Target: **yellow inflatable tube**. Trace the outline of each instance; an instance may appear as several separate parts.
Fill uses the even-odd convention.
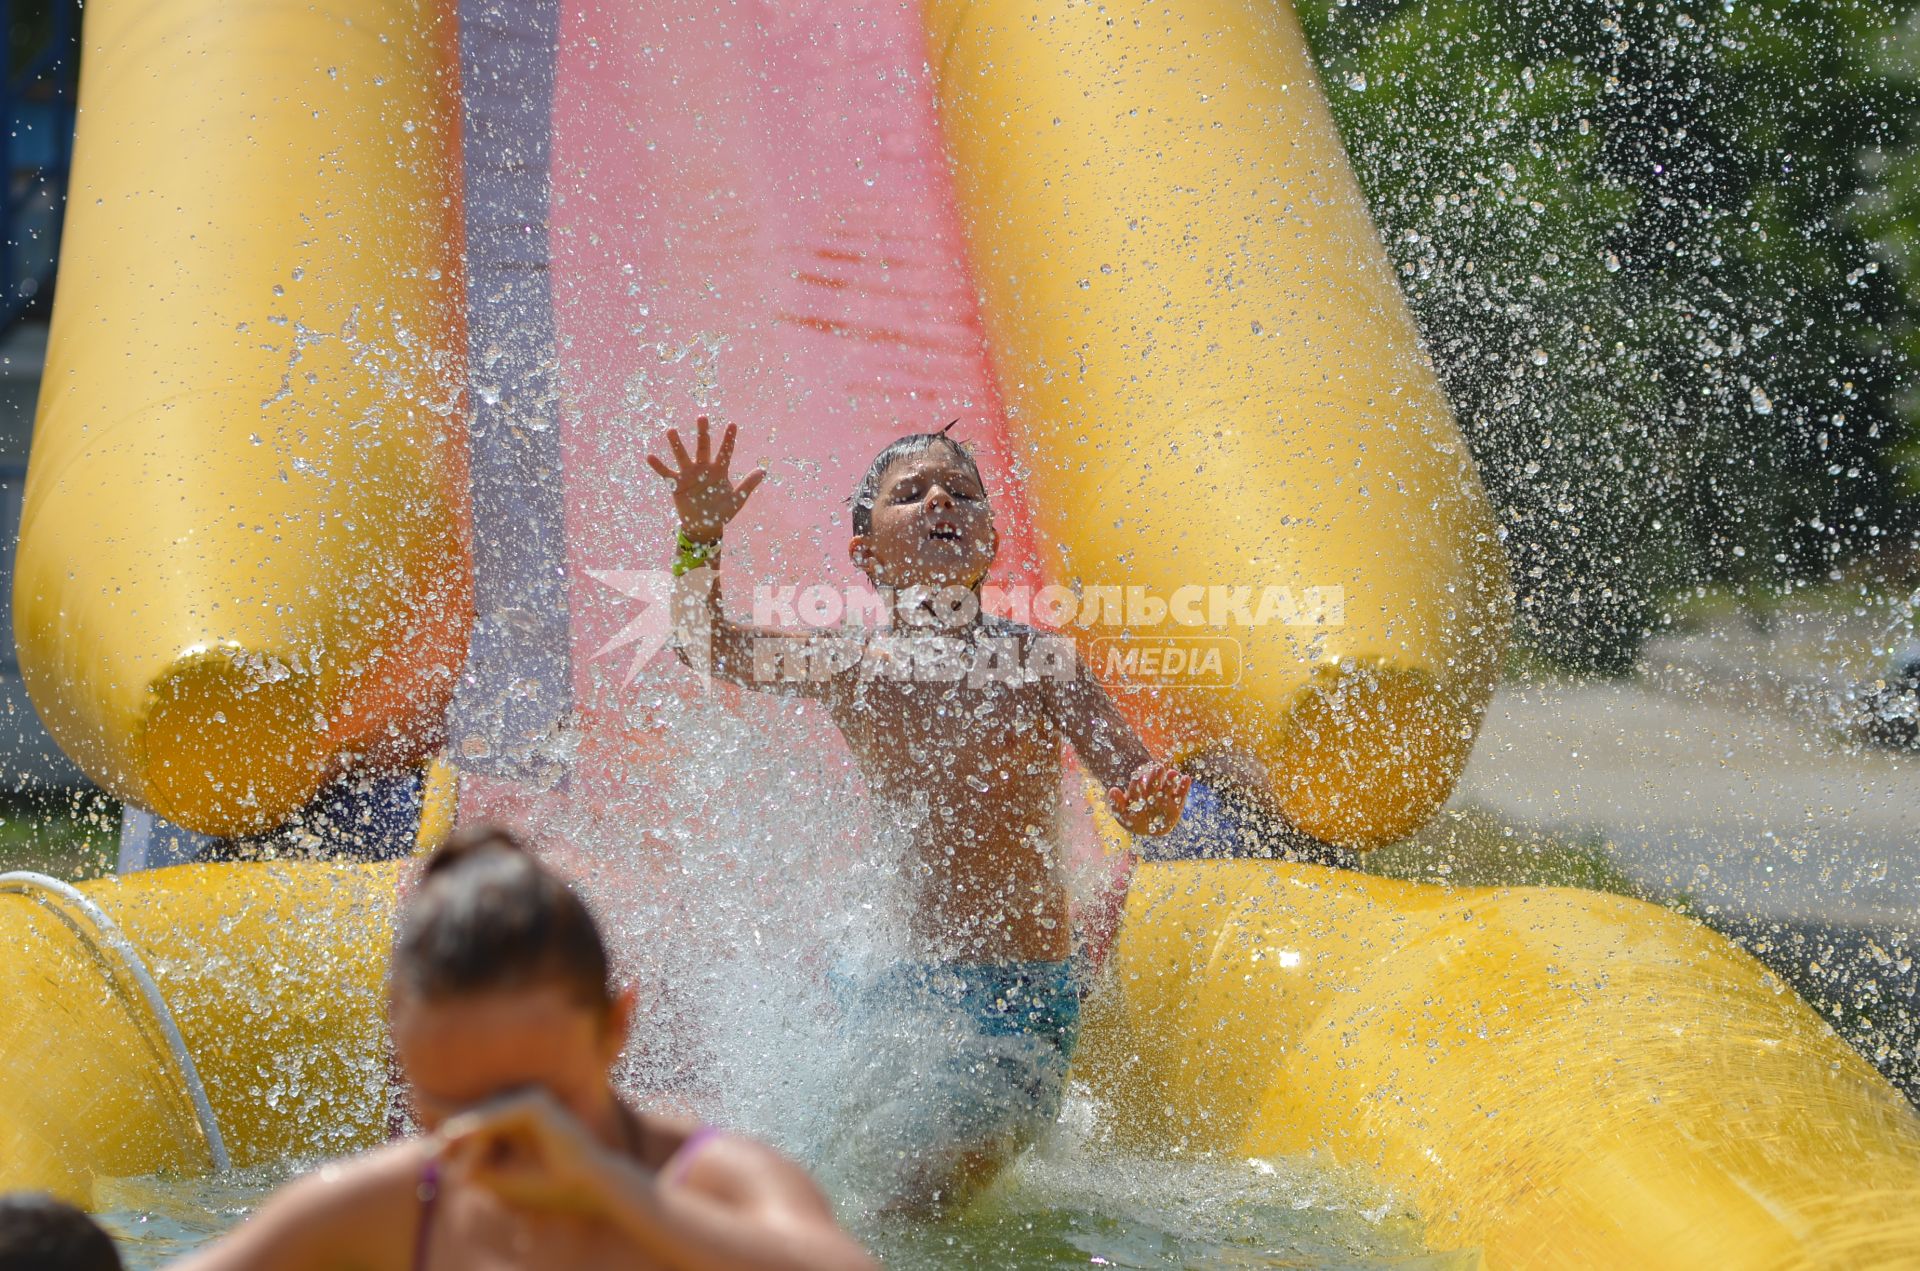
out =
[[[64,889],[56,882],[0,874],[0,987],[0,1070],[7,1074],[0,1110],[0,1190],[47,1189],[86,1205],[97,1179],[208,1172],[222,1156],[237,1166],[349,1151],[377,1142],[384,1132],[388,1085],[383,982],[390,942],[396,865],[226,864],[182,866]],[[158,1010],[139,982],[144,972],[165,1006]]]
[[[1008,0],[927,0],[926,21],[939,101],[998,376],[1031,457],[1030,487],[1041,532],[1061,548],[1067,579],[1083,586],[1132,585],[1165,602],[1185,587],[1284,588],[1292,605],[1245,616],[1209,603],[1198,626],[1101,620],[1084,629],[1083,651],[1099,666],[1120,647],[1174,636],[1237,641],[1238,684],[1164,692],[1127,708],[1176,754],[1224,748],[1258,760],[1286,817],[1320,839],[1366,848],[1408,833],[1444,801],[1466,760],[1503,653],[1511,606],[1505,560],[1485,497],[1375,233],[1288,6],[1231,0],[1035,5]]]
[[[1903,1266],[1920,1247],[1920,1116],[1766,969],[1699,925],[1636,901],[1558,889],[1443,889],[1306,866],[1209,861],[1142,867],[1103,989],[1092,998],[1077,1064],[1123,1141],[1143,1149],[1265,1156],[1314,1152],[1369,1169],[1414,1200],[1436,1249],[1479,1249],[1489,1267]],[[398,866],[226,864],[187,866],[83,885],[78,896],[0,876],[0,1017],[25,1024],[0,1032],[8,1095],[0,1104],[0,1190],[37,1187],[89,1202],[99,1181],[161,1172],[204,1173],[218,1160],[208,1125],[235,1166],[345,1152],[379,1140],[389,1094],[381,999]],[[174,1050],[134,967],[147,970],[180,1045]]]
[[[14,594],[16,636],[25,684],[60,746],[105,787],[185,827],[220,835],[269,828],[309,799],[335,770],[363,756],[394,765],[418,761],[430,749],[466,647],[470,613],[464,423],[458,409],[465,382],[457,74],[452,6],[433,0],[347,0],[325,5],[217,0],[100,0],[87,6],[80,116],[55,312],[26,488]]]
[[[1078,1069],[1113,1106],[1119,1131],[1137,1143],[1255,1156],[1316,1152],[1367,1167],[1410,1193],[1437,1249],[1481,1249],[1490,1268],[1910,1266],[1920,1253],[1920,1115],[1767,968],[1699,924],[1638,901],[1563,889],[1444,889],[1307,866],[1238,861],[1145,866],[1137,873],[1105,993],[1094,998]]]

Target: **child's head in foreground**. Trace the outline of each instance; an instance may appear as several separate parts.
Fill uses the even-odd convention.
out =
[[[430,1130],[463,1109],[524,1088],[540,1087],[585,1120],[609,1097],[608,1072],[625,1041],[631,1016],[631,997],[614,989],[607,947],[587,906],[565,879],[531,855],[511,832],[490,825],[462,829],[429,858],[400,915],[390,980],[390,1015],[394,1045],[422,1123]]]
[[[978,466],[959,441],[943,431],[905,435],[881,450],[856,490],[852,502],[852,559],[877,585],[898,588],[914,587],[977,586],[992,563],[997,549],[997,533]]]
[[[0,1196],[0,1271],[121,1271],[122,1264],[111,1239],[87,1214],[72,1205],[43,1194],[19,1193]]]

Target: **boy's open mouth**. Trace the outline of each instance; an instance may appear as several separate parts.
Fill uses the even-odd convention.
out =
[[[928,535],[930,539],[941,541],[959,542],[962,536],[958,527],[948,523],[938,523],[929,529]]]

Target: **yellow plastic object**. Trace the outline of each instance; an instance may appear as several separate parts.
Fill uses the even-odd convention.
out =
[[[432,852],[446,841],[453,829],[458,807],[458,773],[445,756],[437,756],[426,766],[423,783],[420,815],[415,837],[415,852],[420,853]]]
[[[80,889],[117,924],[157,982],[204,1085],[227,1149],[237,1166],[357,1149],[378,1141],[385,1129],[388,1078],[384,1024],[384,986],[397,866],[250,863],[183,866],[86,884]],[[7,1075],[0,1103],[0,1191],[43,1189],[88,1204],[94,1178],[207,1171],[211,1162],[178,1067],[162,1041],[154,1014],[132,985],[129,970],[85,919],[41,896],[0,893],[0,1020],[0,1071]]]
[[[1312,1151],[1364,1166],[1409,1190],[1436,1248],[1481,1248],[1490,1268],[1911,1266],[1920,1260],[1920,1115],[1763,965],[1700,925],[1643,902],[1565,889],[1442,889],[1308,866],[1234,861],[1141,866],[1103,994],[1093,999],[1078,1069],[1114,1107],[1119,1131],[1136,1142],[1254,1156]]]
[[[1443,889],[1306,866],[1236,861],[1141,866],[1104,988],[1091,999],[1077,1066],[1127,1142],[1150,1151],[1214,1151],[1253,1156],[1314,1152],[1371,1169],[1419,1206],[1435,1248],[1481,1249],[1489,1267],[1910,1265],[1920,1246],[1920,1117],[1766,969],[1702,927],[1641,902],[1561,889]],[[398,865],[192,865],[84,885],[152,969],[193,1058],[235,1165],[350,1151],[380,1138],[388,1096],[381,995]],[[88,1202],[97,1179],[207,1169],[209,1160],[176,1066],[120,966],[70,913],[25,896],[0,896],[0,1017],[23,1024],[0,1032],[7,1095],[0,1103],[0,1190],[39,1188]]]
[[[1030,460],[1029,490],[1043,535],[1061,547],[1067,579],[1089,586],[1138,586],[1166,602],[1183,586],[1281,587],[1316,625],[1251,624],[1222,609],[1222,625],[1133,627],[1134,637],[1214,635],[1238,640],[1243,670],[1237,687],[1167,690],[1126,706],[1159,743],[1183,755],[1219,747],[1261,760],[1287,818],[1320,839],[1366,848],[1411,831],[1445,800],[1469,752],[1504,650],[1511,605],[1505,559],[1483,491],[1392,276],[1288,6],[1205,0],[1146,6],[927,0],[926,19],[940,106],[996,367]],[[1083,652],[1100,664],[1123,628],[1103,621],[1081,631]]]
[[[222,835],[277,825],[357,753],[374,752],[389,766],[429,754],[466,647],[471,612],[464,426],[456,412],[465,380],[457,73],[452,6],[428,0],[351,0],[319,6],[193,0],[100,0],[87,6],[80,117],[55,310],[26,490],[14,596],[19,663],[34,702],[62,747],[100,784],[182,826]]]

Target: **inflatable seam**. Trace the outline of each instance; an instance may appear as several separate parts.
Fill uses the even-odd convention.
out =
[[[73,886],[54,878],[32,871],[0,873],[0,894],[14,894],[45,903],[48,894],[72,906],[91,923],[97,939],[122,960],[136,982],[173,1057],[203,1133],[216,1173],[230,1170],[231,1162],[200,1075],[163,995],[136,949],[104,910]]]

